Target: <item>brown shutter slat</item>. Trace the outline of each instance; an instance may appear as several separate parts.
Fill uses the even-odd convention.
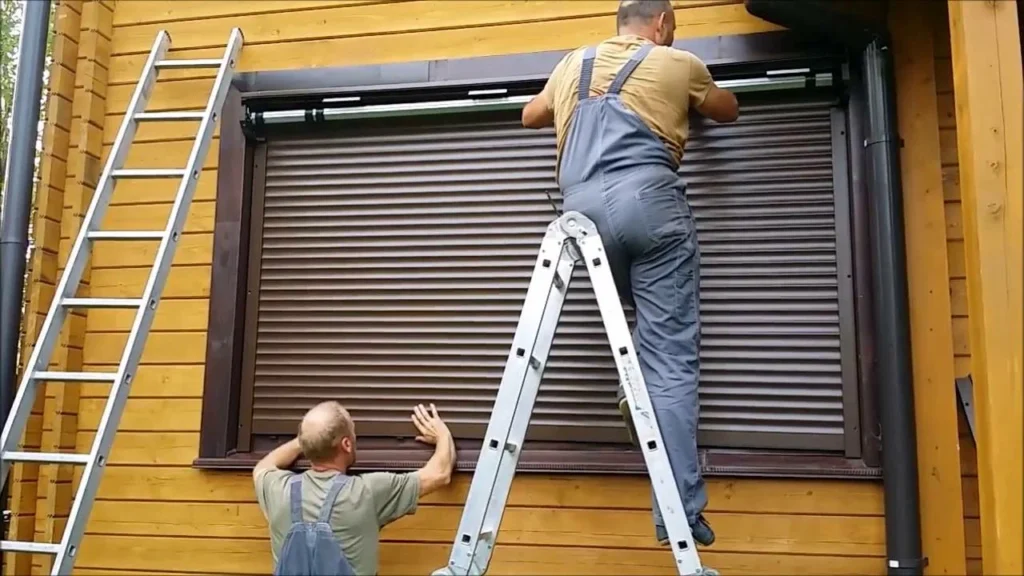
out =
[[[487,423],[543,232],[554,215],[545,189],[560,203],[554,180],[553,132],[521,129],[514,118],[506,117],[375,130],[339,123],[333,133],[305,137],[273,136],[268,139],[253,413],[254,433],[292,433],[301,413],[317,400],[336,397],[352,410],[362,436],[410,434],[408,413],[414,402],[435,401],[460,435],[481,435]],[[682,171],[697,220],[702,259],[702,441],[705,445],[842,449],[843,415],[840,358],[841,352],[829,103],[749,105],[735,125],[694,124]],[[530,438],[566,441],[626,441],[615,405],[616,375],[585,270],[576,272],[532,422]]]

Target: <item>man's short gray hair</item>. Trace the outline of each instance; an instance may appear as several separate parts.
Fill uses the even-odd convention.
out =
[[[621,0],[617,14],[617,27],[620,29],[634,23],[648,23],[653,19],[666,12],[672,12],[673,8],[670,0]]]
[[[304,455],[312,462],[324,462],[332,460],[337,454],[338,446],[344,438],[353,436],[354,430],[354,424],[349,413],[340,403],[333,401],[327,401],[319,404],[309,411],[300,424],[298,437],[300,446]]]

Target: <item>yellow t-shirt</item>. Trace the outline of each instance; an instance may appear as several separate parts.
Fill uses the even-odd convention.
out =
[[[677,163],[681,160],[689,131],[689,112],[691,107],[702,104],[712,84],[712,78],[706,65],[692,53],[665,46],[656,46],[637,67],[625,83],[620,93],[623,103],[640,117],[665,144]],[[578,86],[585,47],[569,52],[556,66],[542,91],[554,112],[558,163],[560,160],[569,124],[578,101]],[[633,35],[624,35],[611,38],[597,45],[590,91],[591,96],[604,95],[615,77],[636,50],[649,40]]]

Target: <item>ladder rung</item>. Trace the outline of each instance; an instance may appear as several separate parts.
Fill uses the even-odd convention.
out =
[[[9,552],[40,553],[51,554],[55,555],[59,553],[61,549],[60,545],[56,544],[32,542],[12,541],[5,540],[0,542],[0,550]]]
[[[118,178],[137,178],[141,179],[156,178],[182,178],[187,172],[183,169],[164,169],[122,169],[113,171],[113,177]]]
[[[198,121],[202,120],[205,116],[204,112],[140,112],[135,115],[135,120],[162,121],[188,121],[186,120]]]
[[[162,240],[165,235],[164,231],[137,231],[133,230],[121,231],[110,231],[97,230],[88,232],[88,238],[94,240]]]
[[[20,452],[4,452],[3,458],[10,461],[48,463],[53,464],[87,464],[91,457],[87,454],[60,453]]]
[[[71,372],[49,371],[38,371],[33,374],[33,379],[37,380],[75,382],[114,382],[116,378],[116,373],[94,372]]]
[[[62,302],[63,306],[86,308],[137,308],[141,306],[143,301],[142,299],[123,298],[65,298]]]
[[[158,61],[155,64],[157,68],[213,68],[220,67],[222,63],[222,59],[171,59]]]

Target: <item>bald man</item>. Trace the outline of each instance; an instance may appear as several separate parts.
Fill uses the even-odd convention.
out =
[[[319,404],[308,411],[300,423],[298,437],[273,450],[258,462],[253,471],[257,500],[269,525],[273,558],[276,566],[293,521],[291,506],[292,490],[301,490],[302,521],[313,522],[328,504],[329,523],[335,539],[355,575],[377,575],[379,563],[379,529],[399,518],[415,512],[419,499],[449,484],[456,458],[454,445],[450,432],[432,404],[429,409],[421,405],[414,407],[412,421],[419,432],[416,440],[436,446],[433,455],[423,467],[412,473],[372,472],[350,477],[347,473],[357,457],[355,424],[347,410],[339,402],[330,401]],[[287,469],[303,454],[312,466],[300,475]],[[326,499],[332,493],[336,495],[330,503]],[[299,482],[299,488],[291,487],[294,482]]]
[[[527,128],[555,127],[557,145],[557,176],[566,211],[578,211],[596,223],[620,296],[636,310],[636,325],[633,335],[638,358],[694,539],[707,547],[716,536],[702,514],[708,501],[698,459],[697,442],[700,327],[699,310],[699,256],[695,224],[678,171],[688,136],[691,109],[719,123],[737,120],[739,103],[733,94],[716,86],[706,65],[692,53],[672,48],[676,19],[669,0],[623,0],[618,7],[616,35],[594,46],[572,50],[555,67],[541,93],[523,108],[522,123]],[[653,510],[656,537],[663,545],[670,542],[655,498]],[[632,428],[630,413],[620,388],[619,410]]]

